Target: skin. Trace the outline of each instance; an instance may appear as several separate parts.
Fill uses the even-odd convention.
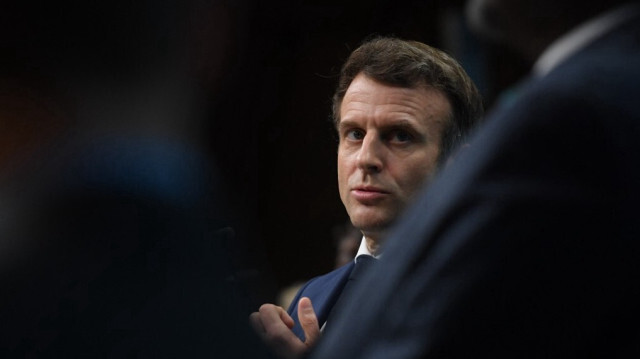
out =
[[[442,130],[451,112],[450,104],[441,92],[427,87],[410,88],[392,87],[373,80],[361,73],[354,78],[345,95],[341,107],[341,120],[338,126],[339,139],[338,158],[338,180],[340,196],[354,226],[362,231],[369,249],[374,255],[378,252],[385,232],[424,184],[436,171]]]
[[[451,107],[446,97],[437,90],[424,86],[416,88],[404,88],[385,85],[360,74],[354,78],[343,99],[340,111],[338,161],[338,180],[340,196],[354,226],[363,233],[369,250],[373,253],[378,253],[384,233],[424,184],[436,172],[442,130],[451,113]],[[270,304],[261,305],[259,311],[251,314],[250,320],[255,330],[274,351],[284,358],[297,358],[315,344],[321,334],[319,324],[310,299],[304,296],[298,303],[298,316],[307,341],[303,342],[290,330],[295,324],[284,308]]]
[[[306,341],[302,342],[291,330],[294,325],[294,321],[284,308],[271,304],[263,304],[258,311],[250,314],[250,322],[252,326],[265,343],[267,343],[280,357],[291,359],[299,357],[310,348],[314,346],[320,336],[320,328],[310,299],[306,297],[302,297],[298,304],[298,317],[302,328],[305,334]]]

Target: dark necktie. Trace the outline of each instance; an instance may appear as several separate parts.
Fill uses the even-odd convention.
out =
[[[327,327],[324,328],[325,333],[331,324],[332,319],[334,322],[340,315],[353,292],[357,282],[362,279],[366,272],[374,266],[377,259],[369,255],[361,255],[356,258],[356,262],[354,268],[351,272],[349,277],[336,303],[332,309],[327,320]]]

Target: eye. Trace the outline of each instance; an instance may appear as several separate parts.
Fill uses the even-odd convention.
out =
[[[415,138],[412,134],[407,131],[403,130],[394,130],[389,133],[388,140],[392,142],[399,143],[406,143],[410,142]]]
[[[345,137],[350,140],[354,140],[358,141],[363,139],[365,136],[364,131],[356,129],[352,129],[347,131],[346,130]]]

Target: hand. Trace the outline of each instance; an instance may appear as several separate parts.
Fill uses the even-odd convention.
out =
[[[251,314],[250,319],[252,325],[261,338],[281,356],[285,358],[296,358],[300,356],[315,344],[320,335],[320,330],[318,321],[309,298],[303,296],[298,303],[298,317],[302,328],[305,334],[306,341],[302,342],[291,330],[294,325],[294,321],[283,308],[270,304],[265,304],[260,307],[259,311]]]

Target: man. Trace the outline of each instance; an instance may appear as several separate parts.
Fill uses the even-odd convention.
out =
[[[517,99],[494,112],[470,142],[471,151],[463,152],[414,204],[390,235],[385,253],[378,266],[363,279],[345,306],[346,314],[337,319],[312,356],[316,358],[452,358],[485,357],[498,358],[637,357],[640,352],[639,340],[640,302],[640,227],[637,222],[640,175],[640,111],[637,100],[640,72],[640,13],[638,3],[623,6],[621,1],[583,2],[568,0],[470,0],[474,23],[537,61],[530,81],[520,89]]]
[[[390,38],[376,38],[365,43],[353,52],[342,69],[337,90],[333,99],[333,114],[339,138],[338,155],[338,180],[340,196],[354,226],[360,230],[363,236],[358,255],[379,256],[386,231],[419,190],[434,174],[482,115],[482,103],[475,86],[457,62],[442,52],[421,43]],[[340,314],[335,306],[355,266],[353,261],[339,269],[311,280],[299,291],[287,313],[282,308],[267,304],[251,316],[254,327],[284,356],[297,356],[312,345],[324,324],[330,330],[332,321]]]

